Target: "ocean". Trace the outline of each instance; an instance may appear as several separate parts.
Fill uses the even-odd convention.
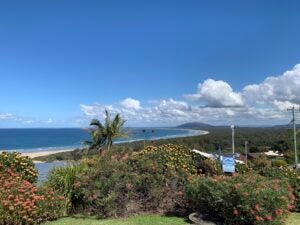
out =
[[[88,131],[80,128],[31,128],[29,129],[0,129],[0,151],[12,151],[25,152],[52,151],[66,149],[74,149],[83,147],[83,142],[90,139]],[[126,142],[130,142],[140,140],[154,140],[168,138],[190,136],[201,134],[201,131],[170,128],[126,128],[126,131],[129,135],[129,137],[116,140],[115,143]]]

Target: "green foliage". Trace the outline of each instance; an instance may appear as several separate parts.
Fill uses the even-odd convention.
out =
[[[286,140],[279,140],[275,142],[274,143],[272,146],[272,148],[274,151],[285,152],[291,149],[292,149],[291,146],[291,144],[292,142],[285,139]]]
[[[227,128],[211,128],[207,130],[211,133],[205,135],[186,137],[181,137],[169,139],[156,140],[154,144],[157,146],[165,144],[183,145],[191,149],[195,148],[201,151],[215,151],[217,146],[221,146],[222,150],[230,152],[231,148],[231,130]],[[280,128],[276,127],[271,127],[269,128],[236,128],[238,129],[235,136],[236,146],[236,151],[244,152],[244,146],[245,140],[252,140],[249,143],[249,149],[256,147],[258,151],[272,147],[276,142],[282,140],[288,143],[291,143],[289,132],[285,129]],[[77,160],[87,155],[86,148],[82,150],[78,150],[75,152],[70,152],[58,153],[54,155],[41,157],[36,158],[39,160],[51,161],[56,160]],[[129,151],[138,151],[143,148],[145,142],[141,141],[136,141],[138,142],[124,143],[114,145],[114,149],[126,149]],[[91,149],[88,153],[90,155],[98,155],[98,149],[94,148],[96,149]],[[291,154],[291,163],[293,159]],[[289,150],[286,152],[290,152]]]
[[[10,168],[14,168],[14,169],[21,177],[21,178],[30,182],[33,183],[37,181],[37,171],[32,160],[29,157],[23,156],[19,153],[15,152],[11,153],[5,152],[1,152],[0,155],[0,162],[2,166],[1,168],[0,166],[0,171],[2,171]]]
[[[252,146],[249,148],[249,152],[252,153],[256,153],[260,152],[259,148],[256,146]]]
[[[201,155],[195,153],[194,158],[196,165],[197,168],[201,173],[209,176],[210,175],[220,175],[223,173],[222,170],[220,163],[218,161],[207,158],[204,158],[200,156]]]
[[[72,210],[72,206],[76,205],[76,203],[80,200],[81,196],[76,193],[75,188],[75,182],[76,182],[79,175],[85,171],[86,167],[85,163],[81,162],[76,164],[74,163],[64,167],[61,167],[55,168],[48,174],[47,179],[44,185],[53,189],[60,195],[64,197],[64,215],[66,215]]]
[[[236,172],[240,174],[244,174],[248,173],[252,171],[252,168],[251,168],[244,164],[238,163],[236,165]]]
[[[263,168],[258,171],[259,174],[268,178],[275,179],[283,180],[286,179],[288,180],[290,184],[293,189],[293,191],[295,198],[295,211],[300,211],[300,176],[299,172],[294,171],[294,170],[287,167],[271,167],[267,168]]]
[[[84,207],[85,212],[95,214],[100,217],[120,216],[125,214],[126,206],[129,196],[129,188],[131,188],[131,183],[134,178],[130,172],[128,167],[126,163],[103,160],[101,160],[98,162],[96,161],[89,170],[86,171],[86,173],[82,174],[75,184],[77,193],[83,196],[82,201],[77,203],[81,204],[80,210]]]
[[[113,140],[117,138],[124,137],[128,136],[126,135],[128,134],[124,133],[122,129],[126,121],[121,118],[120,114],[116,114],[114,118],[112,120],[110,114],[106,109],[105,112],[105,116],[106,114],[104,126],[98,119],[93,119],[89,125],[94,127],[94,129],[91,129],[91,133],[92,141],[86,141],[85,144],[89,145],[91,149],[96,148],[100,149],[104,146],[106,145],[107,146],[107,150],[110,150],[113,144]]]
[[[225,177],[203,178],[194,179],[186,188],[186,197],[190,204],[190,205],[194,210],[209,214],[213,217],[222,221],[226,224],[235,225],[247,225],[251,224],[256,225],[266,225],[264,224],[280,225],[284,224],[284,220],[289,210],[292,206],[293,198],[288,182],[285,180],[274,180],[253,174],[248,174],[246,175],[240,175],[232,177]]]
[[[193,163],[193,159],[192,152],[182,146],[166,145],[156,147],[150,146],[142,151],[133,153],[132,155],[116,153],[112,150],[100,160],[92,159],[85,161],[86,168],[76,176],[73,190],[79,198],[72,202],[75,212],[86,213],[91,213],[100,217],[121,216],[125,216],[143,212],[155,212],[160,211],[173,212],[180,207],[184,211],[183,193],[184,187],[188,179],[197,174],[197,168]],[[62,185],[57,185],[58,188]]]
[[[272,160],[272,166],[275,167],[287,167],[288,165],[286,161],[281,159],[276,159],[278,160]]]
[[[254,169],[259,169],[269,167],[271,167],[272,163],[270,159],[266,156],[264,155],[260,155],[259,157],[251,161],[251,167]]]

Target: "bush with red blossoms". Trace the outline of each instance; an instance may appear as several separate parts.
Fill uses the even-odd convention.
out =
[[[21,173],[13,168],[9,168],[3,169],[5,167],[0,161],[0,166],[2,170],[0,170],[0,224],[14,225],[37,224],[41,223],[48,220],[53,220],[61,216],[62,201],[61,197],[56,195],[52,190],[47,190],[38,188],[33,184],[29,181],[25,180]]]
[[[209,214],[210,216],[219,220],[225,224],[236,225],[282,225],[288,213],[294,206],[294,200],[293,189],[289,186],[289,182],[284,179],[279,180],[266,178],[255,174],[249,174],[245,175],[239,175],[231,177],[227,176],[222,176],[207,178],[201,178],[195,179],[186,187],[186,198],[191,208],[195,211]]]
[[[30,158],[26,156],[22,156],[21,153],[15,152],[11,153],[5,152],[1,152],[0,155],[0,164],[1,162],[0,171],[2,171],[2,172],[7,169],[12,168],[19,174],[21,178],[30,182],[33,183],[37,181],[37,177],[38,175],[37,171],[33,162]]]

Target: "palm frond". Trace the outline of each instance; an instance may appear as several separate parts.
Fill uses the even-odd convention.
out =
[[[97,119],[92,119],[91,124],[90,122],[90,126],[103,127],[103,126],[99,120]]]

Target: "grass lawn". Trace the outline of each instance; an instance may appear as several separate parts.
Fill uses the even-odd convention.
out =
[[[49,222],[48,222],[43,225],[155,225],[171,225],[169,224],[176,225],[185,225],[189,224],[183,219],[185,218],[170,217],[155,215],[145,215],[141,216],[138,216],[125,219],[108,219],[100,220],[92,218],[69,217],[58,220],[59,221]],[[292,213],[288,219],[286,225],[300,225],[300,213]]]
[[[170,217],[155,215],[142,215],[144,216],[129,217],[131,218],[121,219],[111,219],[99,220],[91,218],[75,218],[69,217],[58,220],[59,221],[49,222],[48,222],[43,225],[155,225],[171,225],[169,224],[176,225],[186,225],[190,223],[185,222],[184,218]]]
[[[287,225],[299,225],[300,223],[300,213],[292,213],[287,221]]]

